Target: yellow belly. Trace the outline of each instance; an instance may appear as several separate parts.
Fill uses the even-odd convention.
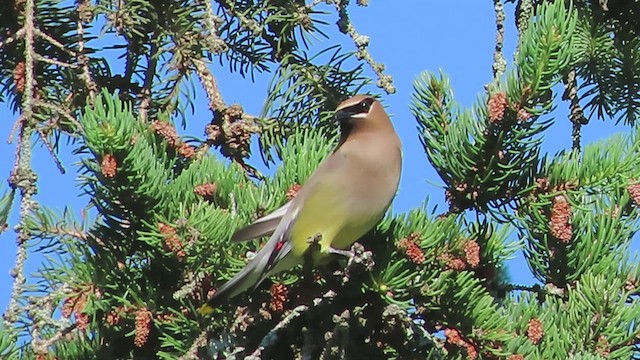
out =
[[[327,249],[331,247],[341,249],[347,249],[378,222],[382,214],[364,210],[359,206],[354,206],[330,191],[328,196],[309,196],[293,224],[291,232],[292,252],[297,256],[302,256],[309,246],[309,240],[319,233],[321,237],[320,244],[320,257],[327,254]],[[320,192],[326,194],[328,192]]]

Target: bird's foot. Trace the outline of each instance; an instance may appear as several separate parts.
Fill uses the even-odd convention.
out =
[[[337,249],[329,247],[327,251],[332,254],[336,254],[348,257],[347,265],[343,272],[343,276],[342,280],[343,284],[349,282],[351,277],[360,270],[371,271],[375,264],[373,259],[373,255],[371,251],[366,251],[364,247],[360,243],[356,242],[352,246],[350,250]]]

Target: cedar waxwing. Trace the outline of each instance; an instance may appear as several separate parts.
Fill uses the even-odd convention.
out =
[[[295,197],[283,206],[235,233],[231,239],[237,242],[270,235],[270,239],[244,268],[215,292],[198,311],[203,314],[212,313],[214,305],[222,299],[234,297],[250,287],[256,287],[266,278],[280,271],[288,269],[304,262],[304,255],[310,245],[310,239],[319,238],[319,251],[314,252],[313,261],[317,266],[321,259],[332,253],[349,248],[352,244],[376,225],[383,217],[397,191],[400,177],[402,158],[400,141],[386,112],[378,101],[368,95],[357,95],[341,103],[336,109],[335,118],[341,128],[341,138],[336,148],[319,166],[300,189]]]

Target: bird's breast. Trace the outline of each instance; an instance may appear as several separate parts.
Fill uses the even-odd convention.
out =
[[[304,193],[299,193],[298,196],[304,196],[304,200],[300,205],[300,210],[292,228],[291,237],[294,253],[300,257],[309,247],[308,239],[320,234],[321,249],[323,253],[330,247],[346,249],[377,224],[388,208],[396,191],[399,178],[399,162],[391,164],[359,158],[358,155],[344,154],[333,154],[339,156],[334,163],[325,164],[317,170],[324,171],[321,177],[309,179]]]

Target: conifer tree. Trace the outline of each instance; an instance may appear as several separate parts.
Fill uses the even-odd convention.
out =
[[[13,170],[0,192],[0,224],[6,223],[12,210],[19,214],[15,225],[18,248],[9,305],[0,328],[0,358],[15,359],[621,359],[640,358],[639,266],[628,250],[639,225],[640,187],[640,136],[636,123],[640,109],[640,0],[563,1],[559,0],[494,1],[497,30],[492,83],[478,91],[478,103],[468,110],[457,106],[446,74],[425,71],[415,81],[410,105],[427,159],[444,182],[448,211],[434,214],[426,204],[407,213],[390,212],[378,226],[353,246],[356,256],[313,269],[303,266],[275,275],[260,286],[221,305],[207,318],[195,311],[215,288],[242,268],[263,242],[230,243],[233,231],[289,200],[335,143],[337,131],[331,120],[336,104],[373,80],[386,95],[395,92],[391,78],[367,50],[369,37],[358,33],[349,16],[349,8],[368,1],[213,1],[185,0],[89,1],[23,0],[3,2],[0,8],[0,75],[2,100],[12,103],[18,115],[14,128],[17,151]],[[35,201],[38,183],[55,174],[36,174],[30,162],[33,145],[47,147],[57,162],[57,148],[66,142],[75,149],[81,191],[88,204],[81,219],[73,217],[78,208],[58,213]],[[245,78],[267,73],[273,77],[262,114],[248,114],[240,104],[226,104],[209,63],[218,61],[231,73]],[[193,98],[190,81],[202,84],[211,115],[201,140],[180,136],[180,123],[189,122]],[[541,144],[554,121],[571,121],[573,146],[555,155],[542,153]],[[596,120],[627,124],[630,130],[597,143],[581,144],[581,129]],[[537,286],[512,284],[505,261],[522,249]],[[506,9],[515,9],[519,45],[509,69],[502,50]],[[348,50],[329,37],[310,47],[310,37],[322,37],[327,26],[318,16],[321,11],[333,14],[340,32],[354,43]],[[122,74],[104,52],[111,47],[94,38],[103,34],[119,38],[123,45],[113,46],[125,62]],[[26,278],[24,259],[36,253],[44,259],[35,278]],[[273,176],[263,176],[254,165],[262,160],[277,167]],[[553,118],[553,108],[569,107],[569,119]]]

